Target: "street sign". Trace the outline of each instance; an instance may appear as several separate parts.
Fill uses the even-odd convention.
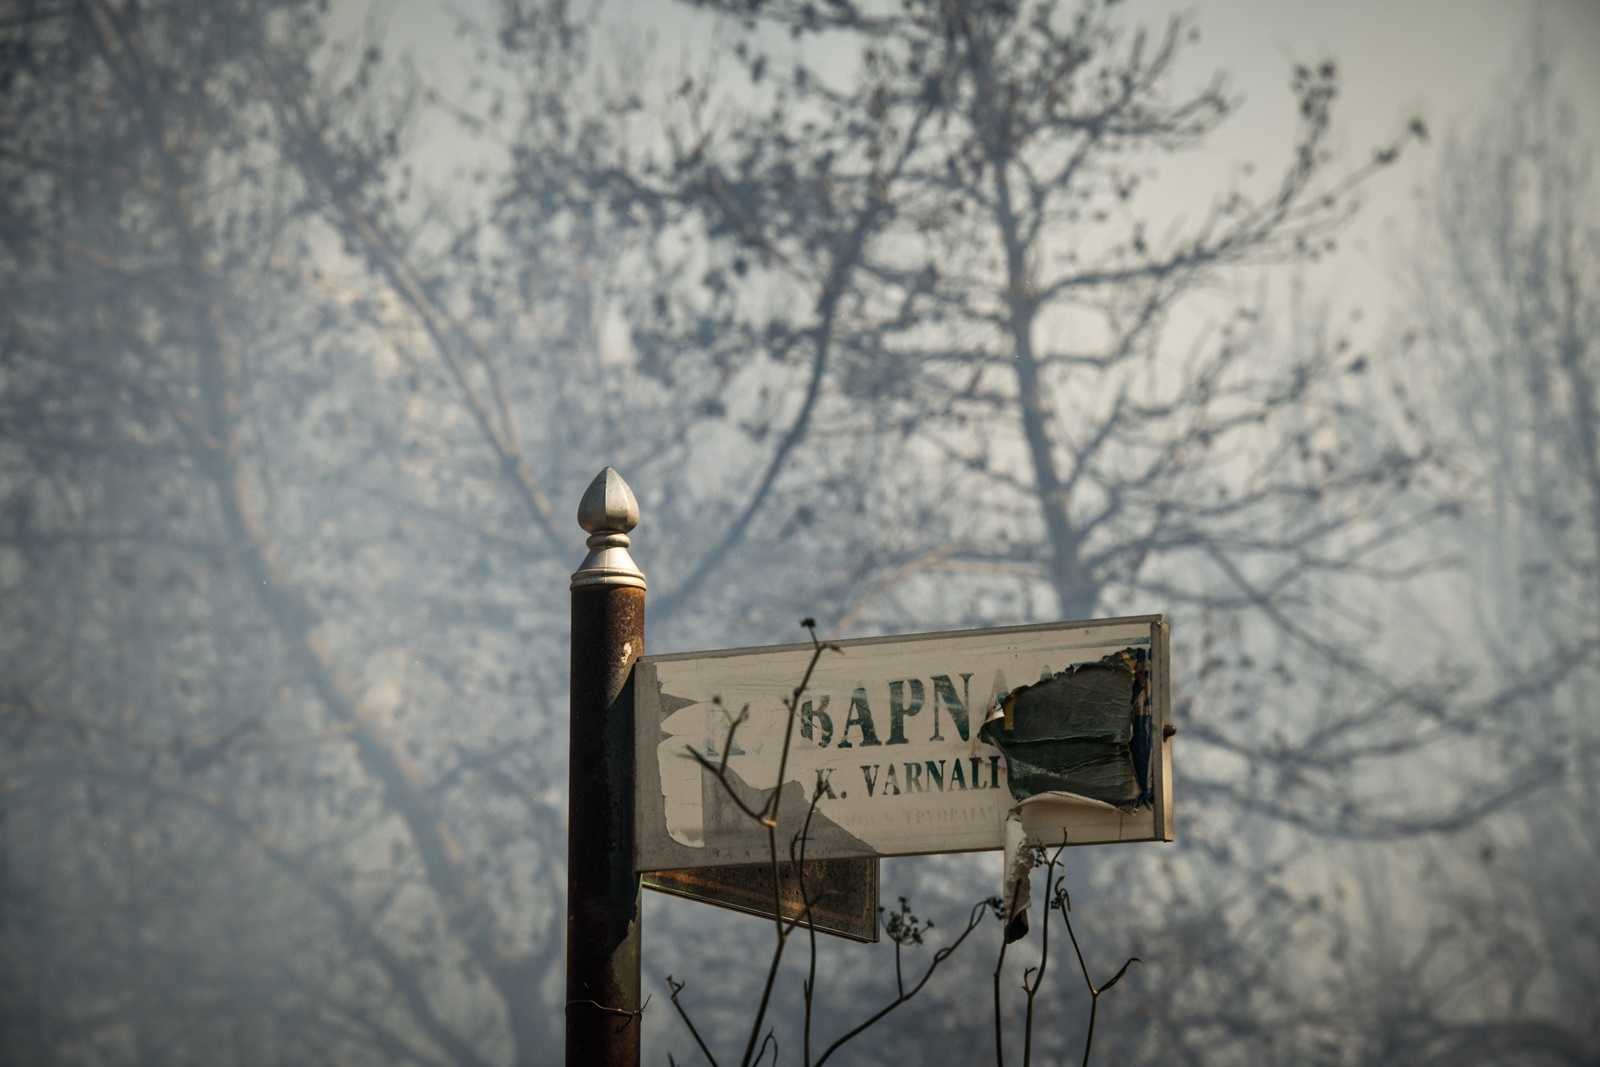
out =
[[[861,942],[876,943],[879,939],[879,861],[875,859],[807,860],[804,865],[804,896],[789,859],[779,857],[779,915],[786,920],[798,920],[820,932]],[[747,867],[708,868],[643,873],[643,885],[654,890],[771,919],[773,903],[771,862]]]
[[[794,716],[784,706],[813,654],[809,644],[642,657],[635,671],[635,869],[646,873],[770,863],[768,831],[742,811],[728,791],[756,810],[774,786],[783,788],[778,831],[782,859],[805,821],[813,792],[820,796],[805,842],[808,861],[1001,849],[1008,815],[1015,811],[1029,840],[1042,845],[1172,840],[1167,628],[1160,615],[844,641],[820,659]],[[726,768],[727,787],[690,752]],[[778,779],[787,734],[792,730],[781,784]]]

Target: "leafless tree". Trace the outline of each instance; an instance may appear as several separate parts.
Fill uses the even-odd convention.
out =
[[[426,90],[375,45],[327,41],[318,5],[290,0],[14,0],[0,9],[0,799],[0,1022],[8,1060],[535,1063],[558,1048],[565,632],[561,590],[581,543],[564,515],[604,452],[641,490],[654,648],[756,642],[813,609],[845,631],[909,630],[1155,606],[1186,621],[1185,668],[1196,838],[1222,870],[1239,823],[1389,837],[1483,815],[1455,794],[1421,811],[1369,789],[1362,768],[1422,751],[1462,715],[1368,662],[1362,628],[1328,621],[1346,580],[1381,584],[1409,573],[1403,538],[1439,507],[1415,488],[1433,475],[1436,450],[1351,400],[1364,361],[1332,331],[1279,358],[1263,357],[1253,272],[1319,257],[1396,143],[1343,166],[1327,150],[1338,72],[1328,63],[1293,72],[1287,102],[1301,122],[1280,166],[1216,192],[1183,220],[1159,218],[1144,195],[1225,120],[1235,102],[1222,79],[1188,96],[1172,88],[1190,22],[1143,32],[1110,6],[769,4],[727,11],[737,60],[659,102],[597,49],[583,10],[509,2],[483,46],[501,93],[434,112]],[[1294,991],[1261,984],[1274,936],[1335,925],[1262,894],[1182,899],[1183,871],[1163,885],[1174,959],[1199,960],[1236,934],[1218,985],[1257,982],[1241,1013],[1274,1021],[1299,1010]],[[436,187],[409,169],[428,150],[422,114],[454,118],[454,136],[484,152],[484,183]],[[1162,1040],[1201,1055],[1209,997],[1192,991]],[[1542,753],[1523,748],[1476,780],[1498,806]],[[1529,506],[1570,560],[1593,560],[1591,533]],[[825,1011],[871,978],[826,950]],[[859,80],[839,80],[810,59],[819,34],[859,58]],[[1251,856],[1268,888],[1305,842]],[[948,1037],[950,1013],[908,1004],[904,1017]],[[795,34],[793,56],[772,49],[773,26]],[[1306,1032],[1263,1024],[1289,1050]],[[703,938],[673,942],[691,965]]]
[[[449,494],[470,492],[480,454],[538,515],[539,487],[511,457],[517,440],[484,397],[494,368],[467,366],[456,337],[431,337],[427,365],[385,339],[383,298],[414,281],[392,263],[377,284],[348,284],[328,217],[354,217],[371,186],[398,196],[397,158],[407,102],[377,76],[382,54],[370,48],[333,76],[315,5],[86,2],[11,6],[0,171],[5,309],[6,690],[8,903],[9,932],[45,961],[41,1019],[15,1030],[19,1058],[50,1062],[88,1048],[109,1059],[213,1062],[220,1046],[246,1058],[437,1063],[536,1062],[559,1031],[541,986],[558,967],[559,806],[551,758],[512,706],[518,667],[539,629],[491,592],[462,619],[459,575],[547,547],[551,526],[484,522],[444,560],[448,530],[475,517]],[[452,477],[450,448],[464,435],[478,449]],[[441,329],[421,301],[399,307],[426,331]],[[477,656],[434,653],[456,642],[480,646]],[[432,730],[429,706],[461,728]]]
[[[1432,874],[1446,907],[1436,921],[1446,946],[1417,966],[1415,988],[1430,992],[1415,1014],[1435,1027],[1413,1023],[1428,1062],[1594,1062],[1600,1042],[1590,1005],[1600,993],[1600,910],[1582,887],[1600,870],[1600,837],[1587,813],[1599,797],[1600,747],[1590,696],[1600,667],[1600,279],[1600,215],[1596,215],[1592,152],[1557,84],[1556,49],[1538,24],[1487,113],[1450,140],[1440,161],[1426,242],[1418,251],[1414,279],[1418,317],[1409,325],[1406,388],[1438,398],[1432,433],[1448,447],[1470,504],[1447,533],[1472,580],[1434,594],[1453,608],[1438,625],[1439,637],[1471,651],[1474,690],[1499,696],[1476,723],[1480,758],[1498,762],[1536,753],[1547,775],[1514,809],[1438,854]],[[1473,981],[1453,989],[1441,979],[1466,951],[1479,953]]]

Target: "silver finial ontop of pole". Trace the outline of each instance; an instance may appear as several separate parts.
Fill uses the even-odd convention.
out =
[[[569,588],[584,586],[626,586],[646,588],[645,577],[634,562],[628,550],[630,543],[629,533],[638,523],[640,516],[639,508],[632,490],[614,469],[607,466],[592,481],[580,501],[577,516],[579,525],[590,534],[587,540],[589,552],[578,571],[573,574]]]

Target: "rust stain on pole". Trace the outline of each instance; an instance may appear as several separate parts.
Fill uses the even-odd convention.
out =
[[[638,506],[630,489],[616,472],[607,466],[585,492],[577,518],[588,533],[589,554],[572,579],[567,938],[566,1063],[571,1066],[636,1067],[640,1054],[640,881],[632,865],[633,775],[632,668],[644,649],[645,580],[628,553],[629,533],[639,520]]]

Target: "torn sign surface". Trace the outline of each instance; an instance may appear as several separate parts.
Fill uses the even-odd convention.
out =
[[[1079,664],[1036,683],[999,695],[981,732],[983,739],[996,746],[1005,757],[1010,793],[1018,802],[1044,794],[1061,794],[1109,805],[1128,813],[1151,800],[1152,726],[1147,652],[1142,648],[1127,648],[1090,663]]]
[[[1002,827],[1005,853],[1003,895],[1004,939],[1009,943],[1025,935],[1028,929],[1029,873],[1037,863],[1039,846],[1069,844],[1065,831],[1059,840],[1048,840],[1049,828],[1067,825],[1066,811],[1079,806],[1115,809],[1129,814],[1152,801],[1152,714],[1148,656],[1144,648],[1127,648],[1041,679],[1039,683],[997,695],[980,735],[1001,750],[1006,760],[1009,790],[1017,803],[1007,811]]]

